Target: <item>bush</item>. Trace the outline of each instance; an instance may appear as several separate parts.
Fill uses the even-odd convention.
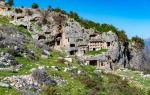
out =
[[[73,12],[74,11],[70,11],[69,15],[68,13],[69,17],[73,18],[77,21],[81,20],[80,19],[80,18],[77,13]]]
[[[137,36],[134,37],[133,36],[131,40],[133,40],[131,41],[135,43],[135,47],[141,49],[143,49],[145,45],[144,40],[141,38]]]
[[[119,41],[123,42],[127,42],[128,40],[128,38],[124,31],[123,30],[121,31],[116,31],[116,33],[118,37]]]
[[[34,3],[32,4],[32,8],[36,9],[39,8],[38,4]]]
[[[13,49],[9,49],[8,52],[8,53],[14,56],[15,57],[22,57],[21,52],[18,51]]]
[[[67,14],[67,12],[63,10],[60,9],[60,8],[57,8],[53,9],[53,11],[62,13],[63,14]]]
[[[113,74],[110,73],[105,75],[108,77],[108,83],[106,85],[108,86],[106,86],[108,93],[108,95],[146,95],[141,91],[142,90],[135,87],[131,87],[129,84],[129,81],[126,79],[123,80],[120,76]]]
[[[8,3],[7,3],[9,6],[13,6],[14,4],[14,0],[8,0]]]
[[[42,89],[42,93],[43,91],[42,95],[60,95],[59,92],[60,92],[58,88],[57,87],[49,86],[43,86]]]

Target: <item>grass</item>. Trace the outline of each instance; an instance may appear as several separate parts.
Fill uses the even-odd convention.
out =
[[[16,61],[20,64],[22,64],[22,67],[20,68],[18,72],[0,72],[0,77],[2,78],[11,76],[16,75],[22,75],[29,74],[31,69],[34,68],[38,67],[37,66],[34,62],[31,61],[26,58],[21,57],[17,57],[16,59],[15,57]]]
[[[39,32],[43,31],[41,30],[43,29],[34,22],[35,21],[30,21],[32,25],[32,27],[33,25],[35,29]]]
[[[85,53],[85,55],[89,55],[94,56],[100,54],[104,53],[102,52],[107,52],[108,49],[100,49],[102,50],[94,51],[89,51]]]
[[[8,25],[10,20],[9,17],[0,16],[0,25],[4,25],[7,26]]]
[[[23,64],[23,66],[19,71],[18,73],[6,73],[2,74],[3,76],[22,75],[28,74],[30,73],[30,69],[35,68],[37,67],[36,63],[37,64],[48,66],[57,66],[61,69],[57,71],[55,71],[50,68],[46,68],[46,70],[51,77],[58,76],[59,76],[64,80],[67,82],[64,85],[51,87],[43,90],[45,91],[40,94],[41,95],[52,95],[47,93],[55,93],[53,92],[60,93],[56,95],[148,95],[141,89],[135,86],[131,86],[129,81],[123,80],[122,79],[122,78],[114,74],[101,74],[99,75],[94,73],[95,68],[92,66],[80,66],[77,61],[74,60],[72,64],[71,62],[70,65],[65,65],[58,61],[58,57],[65,57],[65,54],[57,51],[52,51],[51,54],[48,59],[40,59],[33,61],[26,59],[28,58],[21,57],[17,57],[16,60],[21,64]],[[86,72],[86,74],[81,76],[77,75],[76,73],[68,72],[64,72],[62,68],[65,67],[73,67],[71,66],[76,66],[77,68],[78,69],[74,71],[82,70]],[[0,93],[5,93],[2,95],[21,95],[15,89],[11,88],[1,88],[0,86]],[[137,73],[127,72],[127,73],[122,73],[127,75],[130,77],[131,76],[141,77],[135,74]],[[149,86],[149,81],[145,81],[144,85],[147,87]],[[140,79],[136,81],[141,83],[142,79],[138,78]],[[118,72],[116,73],[123,74],[121,73],[123,72]]]
[[[0,95],[21,95],[21,93],[19,93],[16,89],[10,88],[6,88],[0,87]]]
[[[11,49],[7,48],[0,48],[0,52],[6,52]]]
[[[31,35],[29,31],[25,28],[21,26],[17,26],[17,30],[22,33],[30,37],[31,37]]]
[[[10,19],[11,20],[9,17],[5,16],[0,16],[0,26],[5,26],[15,28],[15,29],[29,37],[31,37],[31,35],[29,31],[25,28],[22,26],[17,26],[10,23]]]
[[[95,74],[94,72],[95,68],[92,66],[81,66],[75,58],[73,58],[73,62],[68,65],[64,64],[64,60],[60,59],[57,58],[62,57],[63,59],[66,55],[67,54],[60,52],[56,51],[52,51],[50,52],[50,56],[46,59],[41,58],[41,53],[39,49],[35,47],[33,43],[27,42],[23,45],[26,49],[33,50],[38,58],[34,60],[32,60],[27,57],[15,57],[16,61],[20,64],[22,64],[22,66],[18,72],[0,72],[0,80],[4,78],[5,77],[7,77],[15,75],[26,75],[32,73],[29,71],[33,68],[37,68],[39,66],[37,65],[42,65],[46,66],[46,72],[52,77],[56,76],[60,76],[60,77],[67,82],[64,85],[51,87],[47,88],[44,90],[46,92],[42,92],[41,95],[55,95],[56,93],[60,93],[56,95],[148,95],[148,93],[145,93],[143,89],[137,87],[141,86],[148,90],[150,86],[150,79],[145,79],[140,76],[139,73],[134,72],[130,71],[123,72],[119,71],[115,72],[117,75],[113,74],[103,74],[105,73]],[[4,88],[0,87],[0,95],[21,95],[18,91],[13,88]],[[7,25],[15,28],[16,26],[11,25],[9,22],[9,18],[5,17],[0,17],[0,24],[3,25]],[[89,51],[84,55],[89,55],[94,56],[100,54],[102,54],[102,52],[107,52],[107,49],[102,49],[98,51]],[[19,26],[18,25],[16,29],[23,33],[25,35],[29,37],[30,37],[30,35],[28,31],[23,27]],[[63,68],[68,67],[73,67],[74,65],[77,69],[74,69],[70,72],[65,72]],[[127,80],[122,80],[122,79],[119,75],[122,75],[128,77],[129,79],[133,81],[133,83],[129,83],[131,82]],[[50,69],[51,65],[52,66],[57,66],[61,69],[57,71]],[[85,74],[81,76],[77,74],[77,70],[81,70],[85,72]],[[5,52],[9,49],[5,48],[7,49],[0,49],[0,51],[5,51]],[[56,92],[55,94],[53,93]]]
[[[105,92],[106,94],[104,95],[148,95],[145,91],[140,88],[139,88],[136,86],[130,86],[130,82],[129,81],[125,79],[126,80],[121,79],[123,78],[118,75],[110,73],[106,74],[104,74],[103,77],[104,80],[103,85],[106,90]]]
[[[139,71],[135,71],[127,70],[123,71],[117,70],[115,73],[122,76],[126,77],[131,81],[131,85],[132,85],[145,89],[150,89],[150,78],[145,78],[142,76],[141,75]]]

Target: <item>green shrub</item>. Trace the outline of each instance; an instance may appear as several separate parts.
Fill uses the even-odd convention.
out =
[[[135,47],[141,49],[143,49],[145,45],[144,40],[141,38],[137,36],[134,37],[133,36],[131,40],[133,40],[131,41],[135,43]]]
[[[119,76],[114,74],[109,73],[111,74],[106,74],[107,78],[108,76],[108,81],[106,85],[108,85],[106,87],[108,95],[146,95],[142,90],[135,87],[131,87],[129,84],[129,81],[127,79],[121,80],[123,79]]]
[[[53,11],[62,13],[63,14],[67,14],[67,12],[59,8],[55,8],[54,10],[53,8]],[[49,9],[50,9],[50,8],[49,7]]]
[[[58,87],[50,86],[43,86],[42,89],[42,94],[40,95],[61,95],[59,93],[60,91]]]
[[[34,9],[35,9],[39,8],[38,4],[34,3],[32,5],[33,10]]]
[[[93,55],[94,56],[102,53],[103,52],[107,52],[107,49],[100,49],[102,50],[94,51],[89,51],[84,54],[87,55]]]
[[[0,25],[2,25],[7,26],[9,23],[10,19],[8,17],[4,16],[0,16]]]
[[[16,26],[18,31],[26,35],[27,36],[31,37],[31,35],[29,31],[23,26]]]
[[[88,77],[84,77],[81,81],[81,83],[83,83],[85,85],[87,86],[85,87],[92,88],[94,87],[98,85],[97,84],[95,81]]]

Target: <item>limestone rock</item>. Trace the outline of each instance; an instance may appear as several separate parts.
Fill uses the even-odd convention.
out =
[[[0,82],[0,87],[4,87],[9,88],[10,86],[10,85],[6,83]]]
[[[63,59],[71,63],[73,61],[72,58],[65,58]]]

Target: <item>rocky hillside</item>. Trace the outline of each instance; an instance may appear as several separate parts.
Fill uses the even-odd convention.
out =
[[[145,66],[144,65],[146,62],[143,51],[144,44],[143,40],[137,37],[133,37],[129,42],[124,32],[118,30],[112,26],[110,25],[102,25],[96,26],[99,28],[96,28],[95,23],[94,25],[92,21],[92,25],[88,20],[87,24],[83,23],[85,21],[81,19],[73,13],[67,14],[60,10],[49,9],[45,11],[38,9],[31,9],[17,8],[19,9],[14,9],[10,16],[11,16],[11,23],[20,27],[28,30],[35,44],[40,48],[42,52],[47,51],[54,49],[60,51],[65,51],[67,54],[72,55],[76,55],[79,59],[81,58],[84,60],[80,60],[85,63],[90,64],[90,62],[97,61],[97,66],[99,61],[100,62],[105,62],[110,65],[106,66],[106,68],[109,68],[114,69],[117,67],[129,67],[134,69],[143,70]],[[92,52],[95,51],[99,52],[99,53],[91,57],[91,55],[87,56],[88,52]],[[106,49],[108,50],[104,52],[102,55],[99,50],[104,50],[102,49]],[[88,27],[86,26],[90,26],[93,25],[93,27]]]
[[[142,73],[138,73],[135,77],[131,79],[126,76],[119,74],[127,70],[123,68],[130,68],[138,70],[149,70],[143,51],[144,46],[140,38],[136,37],[129,41],[128,40],[123,32],[117,30],[108,25],[98,25],[96,29],[95,22],[93,28],[88,22],[87,24],[71,15],[66,14],[59,10],[53,9],[44,10],[33,8],[26,9],[24,8],[17,8],[10,11],[8,10],[1,13],[0,20],[0,95],[65,95],[130,95],[147,95],[150,93],[149,88],[149,75],[145,75]],[[139,89],[134,83],[137,76],[140,77],[139,80],[143,80],[143,82],[137,82],[141,85],[146,85]],[[120,71],[111,71],[118,69]]]

